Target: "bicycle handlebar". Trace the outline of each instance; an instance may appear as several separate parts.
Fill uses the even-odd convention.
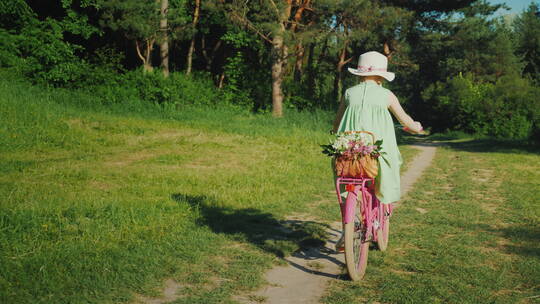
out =
[[[414,132],[409,128],[405,126],[401,129],[404,131],[412,134],[427,135],[427,133],[423,128],[418,132]]]

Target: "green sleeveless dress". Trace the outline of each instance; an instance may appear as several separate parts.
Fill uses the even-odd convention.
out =
[[[376,179],[376,196],[381,202],[386,204],[400,200],[400,167],[402,163],[402,158],[397,145],[393,120],[388,108],[390,90],[384,88],[373,81],[366,81],[346,90],[345,95],[345,100],[347,107],[339,126],[338,132],[353,131],[368,131],[374,133],[376,140],[383,139],[382,151],[386,153],[384,157],[387,161],[379,160],[379,173]]]

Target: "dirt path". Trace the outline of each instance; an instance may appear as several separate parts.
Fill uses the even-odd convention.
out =
[[[242,303],[256,304],[257,303],[280,304],[293,303],[297,304],[304,303],[318,303],[325,290],[326,285],[330,279],[342,278],[346,280],[346,275],[343,271],[344,267],[344,255],[335,253],[333,249],[336,241],[340,237],[341,222],[334,222],[329,232],[330,237],[324,248],[313,248],[298,252],[292,256],[284,259],[289,263],[285,266],[275,267],[265,274],[265,278],[269,284],[250,295],[235,298]],[[402,174],[402,197],[412,188],[415,181],[421,176],[423,171],[429,166],[435,154],[436,145],[427,143],[419,143],[411,145],[421,151],[410,163],[409,169]]]
[[[405,196],[407,192],[411,189],[413,185],[419,178],[422,175],[423,171],[429,167],[435,155],[436,147],[440,144],[428,143],[417,143],[409,146],[415,147],[421,151],[415,156],[409,165],[407,170],[402,174],[401,179],[401,197]]]

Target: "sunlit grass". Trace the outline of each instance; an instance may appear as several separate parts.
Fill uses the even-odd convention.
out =
[[[536,151],[523,147],[505,145],[495,142],[474,142],[454,144],[438,150],[435,163],[396,212],[391,222],[391,243],[386,253],[371,251],[366,279],[361,283],[335,282],[325,303],[505,303],[534,303],[539,295],[540,261],[539,232],[540,214],[538,207],[540,188],[540,157]]]
[[[252,115],[225,109],[165,109],[131,100],[123,110],[120,105],[102,105],[83,93],[34,87],[18,82],[0,81],[0,197],[0,303],[29,303],[120,302],[133,300],[135,292],[157,297],[166,277],[179,283],[182,303],[215,303],[246,290],[252,290],[263,283],[262,275],[282,256],[290,254],[302,246],[318,246],[324,238],[324,224],[320,221],[282,222],[292,214],[318,219],[337,220],[338,209],[333,192],[329,161],[320,151],[319,145],[329,140],[331,113],[289,113],[285,119],[275,119],[267,115]],[[403,148],[404,156],[414,150]]]

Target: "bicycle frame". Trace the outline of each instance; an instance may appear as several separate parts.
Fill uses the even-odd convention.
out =
[[[379,220],[383,218],[383,209],[381,204],[374,194],[374,179],[370,178],[345,178],[341,177],[336,179],[336,189],[342,217],[342,222],[344,224],[354,221],[354,212],[355,204],[358,200],[358,199],[343,201],[340,191],[340,186],[345,185],[346,190],[349,194],[358,197],[359,193],[361,195],[362,215],[364,220],[362,224],[364,225],[367,233],[366,237],[374,241],[377,241],[377,233],[375,233],[380,224]],[[390,213],[392,208],[390,204]]]

